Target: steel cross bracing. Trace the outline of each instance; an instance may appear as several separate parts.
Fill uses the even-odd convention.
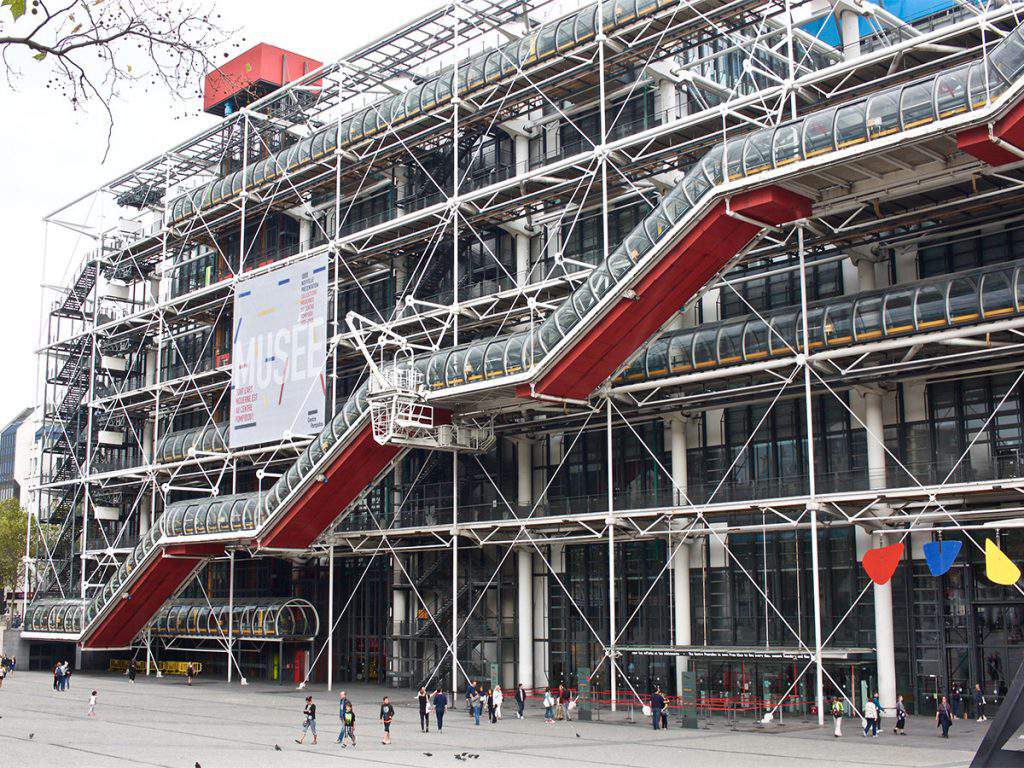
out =
[[[603,180],[602,178],[604,188],[607,189],[607,170],[610,165],[614,171],[614,158],[609,163],[607,155],[602,155],[601,160],[604,164],[604,168],[602,172],[604,176]],[[599,527],[594,526],[597,531],[598,529],[598,536],[606,536],[606,531],[601,531]],[[615,516],[623,514],[623,512],[615,510]],[[574,183],[578,186],[582,183],[578,180],[578,181]],[[614,640],[612,639],[611,645],[613,650]],[[459,523],[460,526],[466,525],[466,523]],[[595,154],[597,154],[597,147],[595,147]],[[243,202],[243,209],[245,209],[245,202]],[[624,179],[628,183],[630,179]],[[799,522],[799,519],[794,521],[795,522]],[[459,201],[461,204],[462,202],[460,199]],[[785,506],[780,504],[779,506]],[[455,218],[453,216],[453,221]],[[818,498],[823,498],[822,496]],[[807,365],[806,363],[805,361],[805,365]],[[606,146],[605,151],[606,153]],[[458,630],[457,633],[458,635]],[[442,635],[443,637],[443,632]]]

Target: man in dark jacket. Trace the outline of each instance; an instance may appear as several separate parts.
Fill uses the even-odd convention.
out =
[[[518,719],[523,719],[526,699],[526,694],[524,686],[521,682],[517,687],[515,694],[515,698],[516,702]]]
[[[665,706],[665,699],[659,688],[654,691],[651,697],[651,708],[653,729],[657,730],[661,727],[662,712]]]
[[[342,743],[345,735],[345,717],[346,705],[349,701],[345,690],[341,690],[339,693],[339,717],[341,725],[338,737],[335,743]]]
[[[443,718],[448,705],[448,701],[446,696],[439,688],[434,691],[433,703],[437,725],[437,730],[440,734],[443,728]]]

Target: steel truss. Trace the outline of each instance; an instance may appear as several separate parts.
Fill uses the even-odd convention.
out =
[[[898,23],[870,4],[828,3],[830,14],[866,13],[875,31],[859,51],[837,49],[801,30],[812,4],[791,0],[680,1],[647,20],[515,73],[492,87],[323,158],[268,185],[175,220],[169,207],[177,197],[238,168],[244,173],[283,144],[302,138],[475,53],[471,47],[516,37],[562,9],[553,1],[462,0],[448,4],[288,85],[47,217],[52,242],[74,237],[66,286],[56,291],[40,346],[45,455],[35,529],[46,556],[36,563],[34,591],[84,598],[96,593],[166,503],[182,496],[260,489],[287,470],[311,439],[295,432],[276,443],[235,451],[225,444],[231,353],[222,336],[237,281],[321,252],[330,255],[329,413],[367,372],[365,363],[402,349],[434,350],[539,324],[592,271],[594,261],[568,254],[566,244],[591,216],[601,221],[593,257],[612,251],[614,210],[655,202],[687,166],[717,142],[978,57],[1020,22],[1022,3],[967,3],[929,30]],[[669,542],[662,575],[690,541],[716,542],[789,632],[814,675],[819,720],[831,638],[857,605],[824,637],[817,600],[817,529],[855,526],[884,541],[908,540],[914,531],[997,529],[1021,515],[1024,480],[920,482],[839,393],[997,369],[1022,372],[1021,318],[1001,320],[836,349],[812,350],[808,325],[807,270],[827,260],[873,260],[882,248],[906,247],[1020,216],[1024,161],[993,170],[958,150],[947,132],[890,144],[838,167],[833,155],[784,186],[813,200],[813,216],[787,228],[769,228],[679,313],[691,323],[697,306],[739,286],[734,266],[791,257],[782,268],[799,276],[803,328],[785,358],[631,384],[611,380],[586,401],[495,400],[469,395],[444,402],[464,422],[492,425],[499,439],[527,442],[549,433],[563,433],[571,445],[588,431],[606,433],[607,498],[602,509],[552,515],[546,497],[570,451],[566,450],[542,492],[509,499],[480,458],[475,459],[502,505],[492,519],[471,519],[458,500],[459,456],[452,456],[451,519],[431,526],[397,524],[421,476],[403,485],[395,514],[385,518],[365,496],[355,506],[369,523],[355,526],[348,509],[310,551],[252,555],[326,559],[331,575],[326,639],[319,645],[333,683],[333,633],[353,598],[335,612],[333,569],[337,555],[367,558],[358,586],[377,558],[386,557],[426,618],[436,650],[427,680],[462,687],[466,633],[513,552],[528,550],[568,599],[605,655],[616,707],[623,637],[641,609],[620,617],[611,597],[607,636],[593,626],[552,563],[552,546],[587,543],[608,546],[609,594],[614,595],[616,542],[656,539]],[[796,399],[806,406],[806,492],[739,502],[716,500],[729,471],[707,501],[690,502],[684,475],[643,444],[672,490],[670,499],[624,507],[614,492],[612,433],[658,416],[673,420],[740,403],[767,403],[761,423],[780,402]],[[790,626],[771,595],[732,553],[728,537],[736,533],[810,529],[815,593],[813,638]],[[903,479],[844,493],[816,489],[812,401],[825,397],[840,402]],[[443,552],[450,562],[447,602],[426,594],[402,557]],[[459,574],[473,552],[494,554],[493,573],[473,594]],[[493,142],[511,144],[511,160],[478,175],[472,160]],[[284,219],[297,231],[293,243],[273,254],[258,243]],[[204,258],[218,279],[181,288],[176,281],[185,266]],[[655,110],[641,126],[626,124],[626,106],[652,90]],[[493,284],[481,291],[459,277],[477,256]],[[743,64],[737,80],[714,79],[715,66],[733,56]],[[513,259],[494,251],[497,231],[513,239]],[[386,212],[363,216],[367,202],[390,194]],[[218,641],[238,672],[230,626]],[[139,215],[111,226],[128,201],[139,202]],[[730,520],[753,511],[764,517],[760,526]],[[384,297],[370,294],[379,281],[388,281]],[[394,478],[398,459],[378,479]]]

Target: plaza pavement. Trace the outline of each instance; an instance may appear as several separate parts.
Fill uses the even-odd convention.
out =
[[[968,765],[987,724],[958,721],[948,742],[939,738],[931,719],[912,718],[905,738],[889,733],[876,739],[861,739],[854,719],[846,719],[843,739],[833,739],[831,730],[787,716],[783,725],[756,729],[745,721],[735,732],[725,721],[713,720],[709,729],[653,731],[647,722],[628,723],[624,714],[603,712],[601,722],[544,725],[540,707],[532,703],[523,722],[515,718],[513,701],[499,724],[475,726],[464,711],[450,711],[443,733],[421,734],[412,691],[390,691],[397,709],[392,746],[381,745],[378,709],[382,688],[365,685],[346,687],[357,714],[358,748],[341,749],[335,742],[338,728],[337,695],[315,685],[307,691],[269,684],[237,685],[203,678],[189,689],[181,679],[140,677],[134,686],[119,675],[74,674],[70,692],[52,691],[52,678],[48,673],[19,671],[0,688],[0,765],[4,768],[118,768],[125,765],[177,768],[283,768],[339,765],[437,768],[460,765],[472,768],[561,766],[593,766],[720,768],[735,766],[764,768],[818,766],[845,768],[890,766],[950,768]],[[301,731],[303,698],[309,693],[318,705],[319,745],[293,743]],[[99,690],[98,717],[86,717],[89,692]],[[463,753],[480,757],[456,758]]]

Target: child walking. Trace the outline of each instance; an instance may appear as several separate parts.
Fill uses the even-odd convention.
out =
[[[346,747],[346,739],[350,739],[353,747],[357,746],[354,730],[356,720],[353,708],[351,702],[346,702],[343,720],[344,736],[341,742],[342,748]]]
[[[383,735],[382,744],[386,745],[390,745],[391,741],[390,732],[390,726],[394,716],[395,712],[394,708],[391,703],[388,696],[384,696],[380,710],[380,719],[383,724],[384,733]]]
[[[95,707],[96,709],[97,695],[98,695],[96,690],[92,690],[89,700],[87,716],[92,717],[96,717]]]

